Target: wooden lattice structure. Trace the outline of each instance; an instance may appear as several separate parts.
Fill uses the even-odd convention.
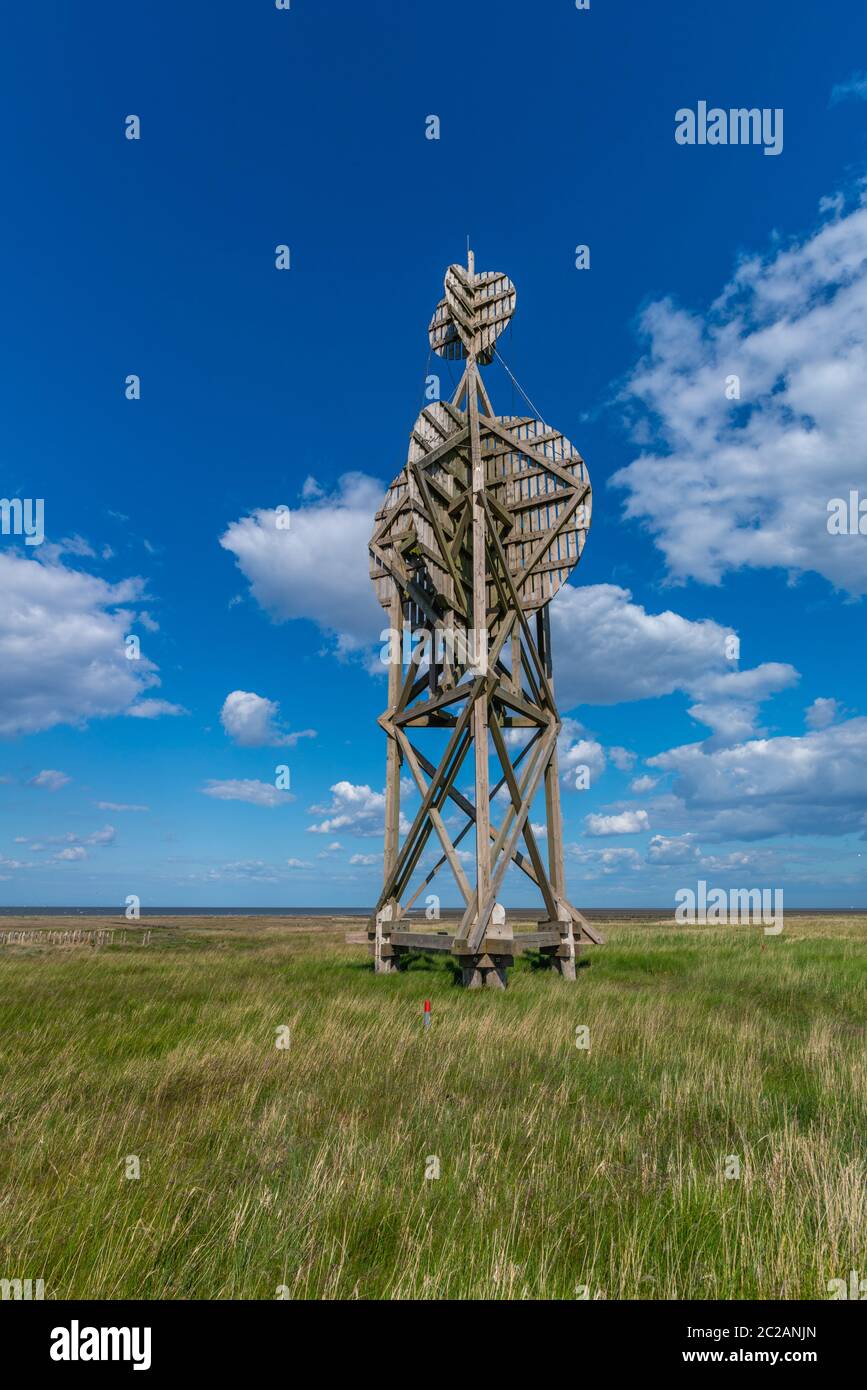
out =
[[[496,416],[478,368],[493,361],[497,339],[515,311],[516,291],[508,277],[497,273],[476,273],[471,251],[467,267],[452,265],[445,275],[445,293],[428,328],[431,347],[439,356],[466,364],[454,397],[425,407],[412,430],[406,464],[389,488],[370,541],[371,577],[393,634],[424,632],[404,670],[400,637],[391,650],[387,709],[379,721],[388,736],[384,882],[368,931],[377,971],[387,974],[412,949],[452,951],[461,962],[464,984],[503,986],[515,950],[538,947],[567,979],[575,979],[576,943],[601,939],[565,896],[557,738],[561,724],[554,698],[548,604],[579,561],[590,523],[591,489],[584,460],[562,433],[533,416]],[[465,904],[457,932],[416,932],[404,915],[444,865],[449,865]],[[513,931],[497,898],[509,864],[516,864],[534,884],[545,912],[534,933]],[[401,843],[401,773],[413,778],[422,802]],[[547,865],[530,820],[531,805],[543,785],[546,811]],[[431,837],[439,841],[440,856],[408,898]],[[418,731],[438,731],[443,749],[435,763],[419,744]],[[457,783],[472,754],[474,797],[466,796]],[[460,842],[475,829],[475,851],[468,875]],[[458,834],[449,830],[454,807],[466,818]],[[492,785],[490,755],[496,755],[501,773]],[[499,825],[495,814],[505,797]]]

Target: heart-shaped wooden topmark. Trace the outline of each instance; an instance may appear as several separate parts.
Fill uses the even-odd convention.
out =
[[[498,272],[471,273],[461,265],[451,265],[445,275],[445,297],[439,303],[429,326],[429,336],[432,349],[439,355],[449,360],[464,359],[472,352],[482,365],[487,365],[493,358],[495,340],[508,324],[515,309],[516,289],[508,277]]]

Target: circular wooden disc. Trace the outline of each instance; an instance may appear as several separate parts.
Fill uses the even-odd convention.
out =
[[[489,461],[486,471],[486,488],[514,516],[513,538],[504,544],[508,565],[524,606],[534,611],[549,602],[566,581],[580,559],[591,521],[592,499],[588,469],[580,453],[563,434],[540,420],[526,417],[499,417],[496,423],[504,427],[513,442],[509,443],[490,431],[482,429],[482,456]],[[572,506],[571,514],[546,547],[544,543],[546,532],[554,531],[563,515]],[[522,443],[556,466],[556,472],[522,450]]]
[[[579,561],[590,525],[592,499],[587,468],[579,452],[562,433],[531,417],[509,416],[480,422],[481,451],[485,463],[486,493],[501,529],[508,568],[525,611],[535,611],[552,599]],[[383,506],[377,514],[371,545],[371,577],[384,608],[390,605],[393,585],[387,561],[413,577],[413,583],[444,609],[455,607],[455,580],[449,563],[443,559],[437,529],[451,547],[460,523],[462,496],[468,496],[470,445],[466,436],[467,416],[449,403],[434,402],[421,413],[411,433],[407,463],[389,487]],[[454,562],[467,575],[471,528],[463,528],[464,547]],[[488,585],[488,606],[496,609],[502,603],[493,578]],[[512,515],[512,526],[506,531],[506,514]],[[438,526],[428,518],[434,513]]]
[[[432,451],[466,428],[466,416],[450,404],[434,401],[420,413],[411,432],[406,465],[390,484],[382,508],[377,512],[371,544],[371,577],[382,605],[388,609],[391,600],[392,580],[376,553],[376,545],[386,557],[393,549],[404,570],[418,570],[418,546],[411,544],[414,535],[424,548],[423,574],[419,576],[423,589],[454,599],[454,581],[446,565],[437,564],[433,557],[440,552],[433,527],[421,513],[424,498],[410,465],[422,462]],[[425,470],[425,475],[451,496],[456,496],[457,484],[444,462],[431,464]],[[442,504],[438,494],[438,506]]]

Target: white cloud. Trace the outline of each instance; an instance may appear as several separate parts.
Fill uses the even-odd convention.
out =
[[[350,865],[368,867],[382,864],[382,856],[359,854],[353,854],[349,860]]]
[[[83,846],[104,846],[112,844],[116,837],[116,828],[109,825],[83,836],[73,832],[67,832],[61,835],[43,837],[43,843],[33,839],[29,844],[30,852],[43,852],[51,845],[61,844],[71,847],[77,847],[74,853],[65,851],[56,857],[64,859],[80,859],[86,857]],[[16,843],[26,843],[28,837],[16,837]]]
[[[35,866],[30,863],[6,858],[0,854],[0,867],[15,870],[27,869]],[[4,875],[4,878],[8,878],[8,875]]]
[[[134,607],[143,593],[144,581],[137,577],[114,584],[56,563],[46,563],[11,551],[0,554],[0,719],[0,736],[27,734],[65,724],[80,726],[90,719],[122,714],[145,689],[159,684],[155,665],[146,658],[130,662],[125,655],[124,638],[135,619]]]
[[[695,861],[699,858],[700,852],[698,846],[694,844],[691,836],[687,834],[680,837],[667,837],[660,835],[653,836],[648,846],[647,863],[661,865],[671,865]]]
[[[386,489],[381,482],[360,473],[343,474],[333,494],[319,495],[308,489],[307,504],[292,510],[289,528],[277,526],[277,509],[261,509],[229,525],[219,543],[235,556],[257,602],[277,622],[307,618],[335,637],[340,654],[363,650],[375,642],[386,621],[369,579],[368,543],[376,510],[382,505]]]
[[[291,793],[277,788],[274,784],[252,779],[209,779],[202,789],[204,794],[219,800],[240,801],[259,806],[272,808],[289,803],[295,799]]]
[[[326,817],[322,821],[307,827],[309,833],[330,834],[340,831],[361,836],[382,836],[384,827],[385,793],[375,791],[365,784],[357,785],[343,779],[331,786],[332,800],[327,804],[310,806],[311,813]],[[401,815],[401,833],[405,833],[409,828],[408,822]]]
[[[788,664],[771,662],[741,671],[725,654],[732,631],[711,620],[689,620],[670,610],[654,614],[632,600],[631,592],[616,585],[565,586],[551,604],[558,696],[562,709],[578,704],[612,704],[684,692],[696,701],[688,712],[712,730],[715,744],[739,741],[755,732],[759,703],[799,680],[798,672]],[[608,757],[620,770],[629,771],[636,757],[629,749],[609,748]]]
[[[46,769],[41,771],[31,779],[30,785],[54,792],[66,785],[72,780],[70,776],[58,770]]]
[[[622,747],[617,746],[613,746],[608,749],[608,756],[616,768],[621,771],[626,772],[631,771],[636,759],[636,754],[632,751]]]
[[[805,712],[805,721],[809,728],[816,729],[822,729],[833,723],[840,713],[839,703],[834,698],[817,697]]]
[[[568,789],[578,789],[579,769],[582,780],[584,776],[583,769],[588,769],[591,786],[601,776],[605,768],[606,759],[604,747],[595,740],[585,737],[582,725],[574,719],[564,717],[558,741],[558,763],[562,783]]]
[[[70,847],[58,852],[55,858],[59,861],[79,861],[87,858],[86,850],[81,846]]]
[[[646,775],[641,775],[633,780],[630,784],[630,790],[635,793],[642,794],[655,788],[659,779]]]
[[[162,699],[148,699],[137,702],[124,712],[128,715],[137,718],[150,720],[165,716],[179,716],[189,714],[184,707]]]
[[[792,575],[813,570],[854,595],[867,593],[867,547],[862,536],[828,534],[828,502],[863,484],[867,469],[867,209],[862,199],[851,211],[823,224],[804,240],[743,260],[704,318],[664,300],[649,305],[641,320],[648,347],[623,393],[637,419],[635,437],[646,445],[639,457],[611,480],[627,493],[626,514],[644,522],[665,556],[672,579],[717,583],[729,570],[780,568]],[[740,379],[741,400],[726,399],[726,382],[735,375]]]
[[[673,775],[672,796],[651,805],[655,823],[680,824],[706,839],[744,841],[785,834],[836,835],[867,832],[864,789],[867,784],[867,717],[858,717],[796,737],[786,736],[751,740],[734,747],[714,749],[702,744],[685,745],[645,759],[650,766]]]
[[[114,812],[147,812],[151,809],[148,805],[118,803],[106,801],[99,801],[95,803],[98,809]]]
[[[106,826],[101,830],[93,832],[85,838],[84,843],[91,845],[104,845],[113,843],[116,837],[116,829],[112,826]]]
[[[725,643],[732,631],[711,620],[691,621],[669,610],[653,615],[633,601],[630,591],[613,584],[564,587],[550,605],[558,703],[565,709],[579,703],[606,705],[670,694],[677,690],[692,690],[698,678],[709,672],[724,672],[732,667],[725,657]]]
[[[237,690],[228,694],[222,707],[220,718],[226,733],[241,747],[279,746],[294,747],[299,739],[316,737],[315,730],[309,729],[294,733],[281,729],[278,722],[279,704],[252,692]]]
[[[624,810],[620,812],[608,815],[591,813],[585,817],[585,833],[594,837],[612,834],[634,834],[646,831],[650,828],[648,813],[644,810]]]
[[[56,548],[58,553],[65,553],[82,558],[95,558],[95,553],[89,542],[84,538],[78,535],[63,539]]]
[[[773,875],[778,878],[781,870],[781,858],[774,850],[752,850],[747,852],[734,851],[722,856],[702,856],[698,867],[703,872],[712,873],[716,876],[737,874],[742,882],[745,875]]]
[[[286,861],[287,866],[291,869],[308,869],[313,867],[312,862],[304,861],[294,858],[288,858]]]
[[[636,850],[629,848],[615,848],[597,849],[575,844],[567,845],[567,853],[570,859],[585,869],[582,878],[589,879],[622,874],[624,871],[637,872],[642,869],[641,857]]]

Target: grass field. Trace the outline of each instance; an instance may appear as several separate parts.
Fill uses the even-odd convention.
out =
[[[830,918],[788,918],[782,936],[765,938],[753,926],[602,925],[608,944],[588,950],[574,986],[522,959],[506,993],[457,989],[446,961],[416,961],[404,975],[374,978],[363,949],[344,944],[345,921],[161,919],[146,947],[133,935],[108,947],[0,946],[0,1180],[0,1277],[45,1278],[45,1298],[276,1298],[403,1298],[827,1298],[827,1280],[867,1271],[865,1156],[867,917]],[[590,1051],[576,1048],[577,1026],[590,1026]],[[421,1027],[424,997],[432,998],[432,1028]],[[730,1155],[740,1159],[740,1178],[723,1175]],[[129,1155],[140,1159],[140,1179],[126,1178]],[[288,1027],[288,1048],[276,1047],[280,1027]]]

